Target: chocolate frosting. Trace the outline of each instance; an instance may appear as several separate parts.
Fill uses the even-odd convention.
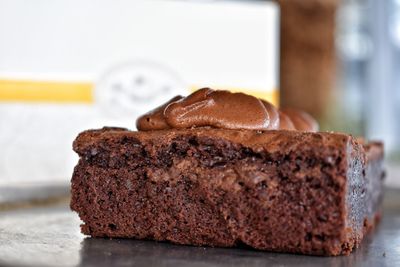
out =
[[[307,131],[316,132],[319,130],[319,126],[315,119],[312,116],[305,112],[297,109],[289,108],[284,108],[280,110],[289,117],[293,124],[294,128],[300,131]]]
[[[171,128],[167,123],[165,118],[164,115],[164,111],[168,105],[179,100],[183,98],[182,96],[175,96],[164,104],[150,111],[138,118],[137,123],[136,121],[137,127],[138,129],[142,131],[157,130],[167,129]]]
[[[229,129],[270,130],[275,130],[280,129],[285,130],[318,131],[318,124],[311,116],[304,112],[291,109],[284,110],[279,110],[270,103],[252,96],[242,93],[232,93],[228,91],[203,88],[184,98],[181,96],[177,96],[160,106],[139,117],[136,122],[137,128],[141,131],[160,130],[173,128],[177,129],[210,126],[209,127]]]

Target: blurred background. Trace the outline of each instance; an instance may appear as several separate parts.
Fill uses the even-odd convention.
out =
[[[0,201],[9,201],[24,194],[8,188],[37,188],[48,187],[53,194],[68,193],[69,182],[77,157],[72,150],[72,143],[77,134],[86,129],[107,126],[120,126],[135,130],[136,117],[177,94],[187,94],[201,86],[245,92],[267,99],[277,105],[302,108],[317,118],[323,131],[339,131],[384,141],[390,168],[397,169],[400,155],[400,0],[292,0],[258,1],[220,0],[211,1],[157,0],[87,0],[83,1],[41,0],[0,0],[0,186],[3,190]],[[389,176],[387,183],[394,186],[400,183]]]

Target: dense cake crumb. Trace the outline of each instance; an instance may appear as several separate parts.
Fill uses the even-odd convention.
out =
[[[95,237],[120,237],[166,241],[181,244],[228,247],[235,246],[246,246],[261,250],[319,255],[332,255],[349,254],[361,241],[365,233],[372,228],[379,213],[382,178],[382,149],[378,144],[372,145],[375,150],[360,144],[349,135],[328,133],[307,133],[283,131],[221,130],[216,129],[176,130],[137,132],[114,128],[82,132],[74,143],[74,149],[81,157],[72,177],[72,193],[71,208],[78,213],[83,222],[82,232]]]

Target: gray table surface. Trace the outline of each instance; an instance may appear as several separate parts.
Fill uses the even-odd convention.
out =
[[[265,252],[246,249],[236,249],[182,246],[156,242],[121,239],[95,239],[86,237],[81,234],[79,227],[80,221],[77,215],[69,210],[67,203],[52,206],[6,211],[0,212],[0,266],[164,266],[298,266],[400,266],[400,190],[386,190],[384,205],[384,217],[377,229],[365,239],[360,248],[353,252],[350,256],[328,257],[307,256]]]

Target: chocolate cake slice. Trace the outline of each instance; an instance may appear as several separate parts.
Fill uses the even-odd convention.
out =
[[[93,237],[117,237],[168,241],[179,244],[230,247],[243,245],[261,250],[319,255],[335,255],[348,254],[359,245],[364,236],[380,216],[380,204],[382,196],[383,160],[383,148],[381,143],[365,144],[349,135],[336,133],[308,132],[296,130],[269,129],[272,114],[268,118],[269,122],[263,124],[267,129],[228,129],[230,120],[223,116],[209,123],[212,127],[203,125],[189,128],[177,127],[183,118],[175,113],[175,127],[170,129],[172,120],[162,121],[168,104],[143,116],[137,123],[141,130],[140,120],[147,125],[146,131],[132,131],[120,128],[106,128],[86,131],[80,134],[72,146],[81,158],[73,173],[71,208],[77,212],[82,220],[82,232]],[[190,115],[185,109],[184,116],[196,116],[196,124],[208,120],[198,114]],[[286,119],[286,127],[296,127],[302,119],[294,120]],[[275,117],[285,118],[285,113],[279,111]],[[159,129],[152,131],[151,124]],[[222,125],[226,128],[215,128]]]

